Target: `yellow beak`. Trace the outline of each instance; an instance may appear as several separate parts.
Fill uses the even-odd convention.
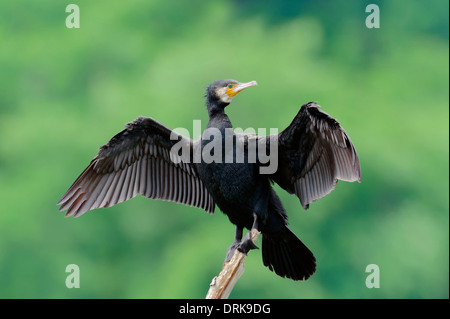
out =
[[[243,90],[249,87],[256,86],[257,84],[257,82],[256,81],[252,81],[250,82],[244,83],[240,83],[232,87],[227,89],[226,94],[231,98]]]

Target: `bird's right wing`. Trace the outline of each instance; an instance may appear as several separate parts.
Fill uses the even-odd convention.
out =
[[[213,199],[198,176],[196,169],[190,158],[183,157],[172,149],[178,141],[190,149],[190,154],[193,154],[194,141],[176,133],[162,124],[151,118],[140,117],[134,121],[127,124],[125,129],[112,138],[107,144],[101,147],[97,155],[58,202],[61,206],[60,211],[68,209],[66,216],[79,216],[92,209],[111,206],[127,200],[141,194],[150,198],[177,202],[201,208],[210,213],[214,212],[215,204]]]

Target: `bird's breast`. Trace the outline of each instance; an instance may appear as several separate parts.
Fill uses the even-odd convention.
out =
[[[254,164],[242,163],[201,163],[198,171],[201,179],[215,201],[218,205],[234,203],[239,204],[246,204],[250,203],[257,187],[260,176],[254,174],[256,170]]]

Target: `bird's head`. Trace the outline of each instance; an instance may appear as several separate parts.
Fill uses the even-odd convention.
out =
[[[256,81],[246,82],[248,83],[242,83],[235,80],[229,79],[215,81],[210,84],[207,88],[206,96],[208,105],[222,105],[222,107],[227,106],[236,95],[243,90],[249,87],[258,85]]]

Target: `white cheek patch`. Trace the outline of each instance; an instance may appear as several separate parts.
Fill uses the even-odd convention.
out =
[[[225,87],[217,89],[216,93],[220,100],[225,103],[230,103],[232,99],[232,98],[227,95],[229,94],[226,94],[227,89],[228,88]]]
[[[227,95],[228,94],[223,94],[225,95],[220,96],[220,100],[225,103],[230,103],[232,99],[232,98]]]

